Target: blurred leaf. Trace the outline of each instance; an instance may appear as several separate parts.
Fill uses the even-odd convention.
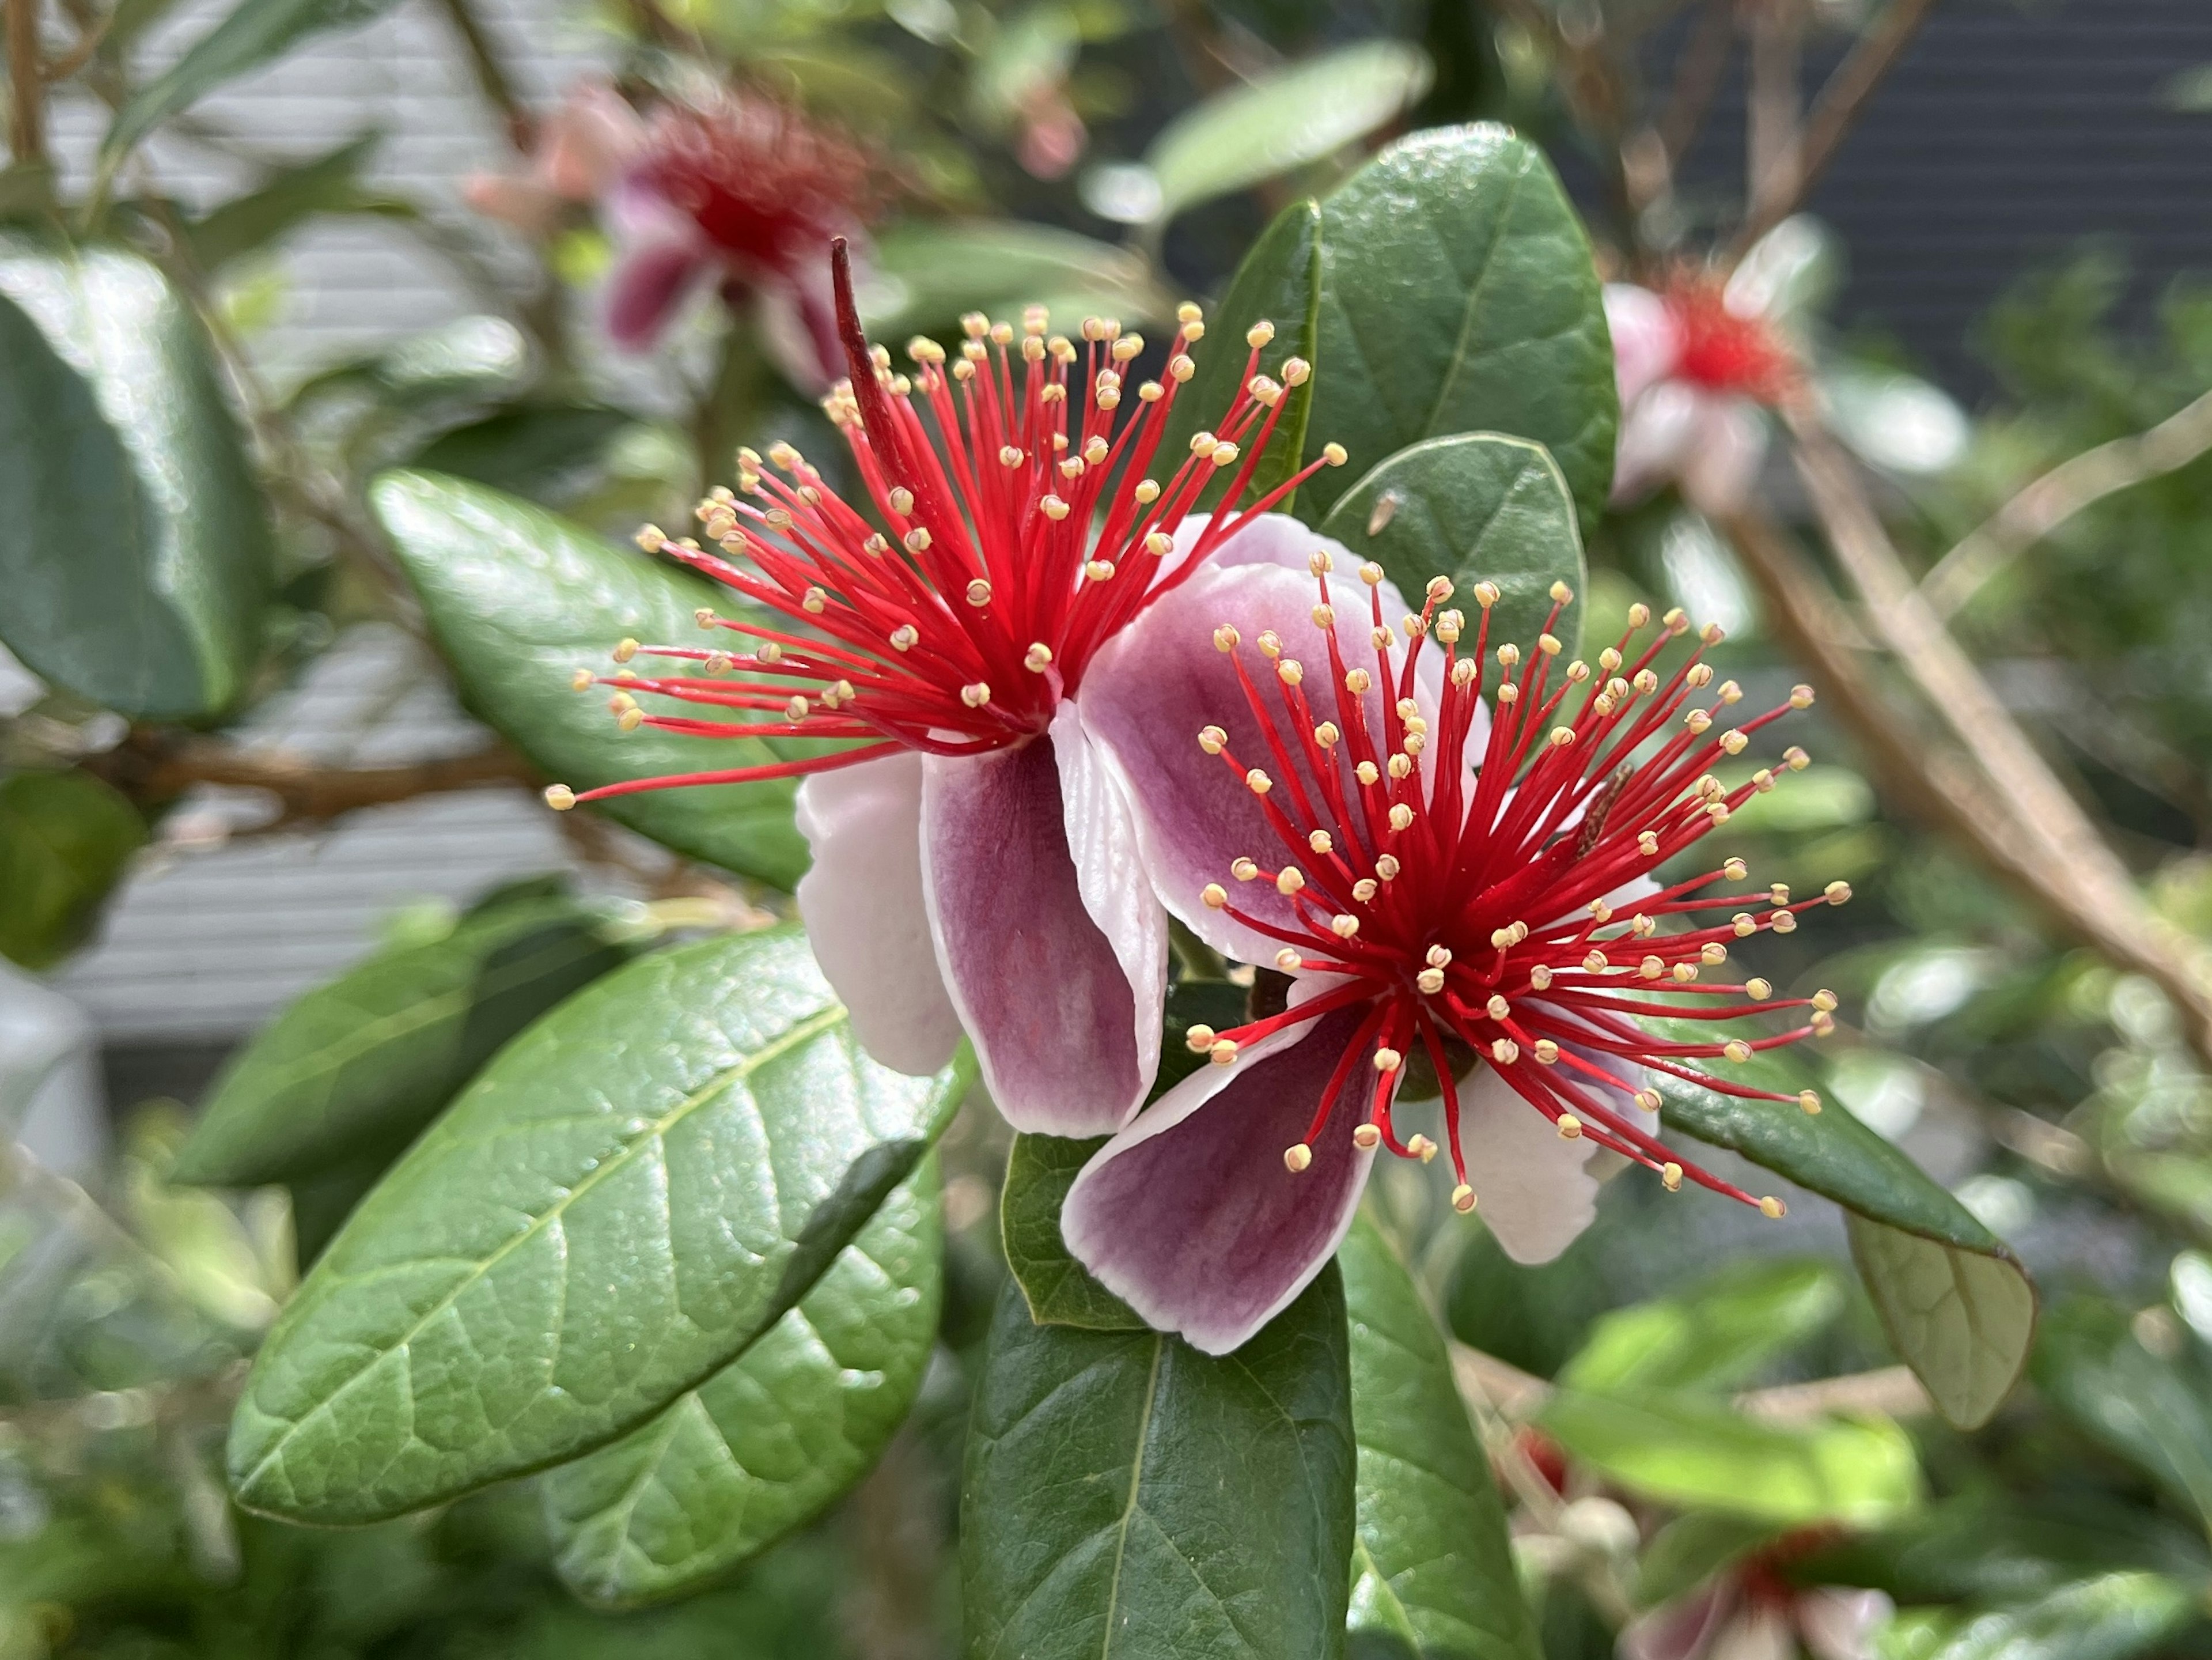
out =
[[[100,148],[102,171],[112,173],[129,149],[160,124],[186,109],[214,88],[283,55],[299,41],[319,32],[361,27],[388,12],[395,0],[243,0],[219,24],[201,37],[167,70],[137,89],[117,112]]]
[[[503,317],[478,313],[458,318],[390,346],[368,361],[368,371],[383,392],[411,406],[446,398],[489,397],[508,386],[528,369],[531,349],[518,326]]]
[[[999,131],[1023,118],[1039,100],[1060,88],[1081,49],[1081,29],[1071,9],[1057,0],[1035,0],[1008,17],[989,20],[969,80],[969,105],[980,124]]]
[[[1425,438],[1469,431],[1504,432],[1542,443],[1553,454],[1585,520],[1601,512],[1610,483],[1618,398],[1599,285],[1583,224],[1540,149],[1502,127],[1486,124],[1424,131],[1393,144],[1324,202],[1321,325],[1310,429],[1315,438],[1341,442],[1361,468]],[[1305,514],[1318,520],[1356,477],[1340,468],[1318,474],[1302,497]]]
[[[258,656],[264,599],[271,582],[273,548],[261,499],[199,322],[153,264],[119,247],[55,251],[22,236],[0,236],[0,496],[10,507],[0,527],[0,641],[36,674],[92,702],[131,717],[193,719],[224,709],[238,699]]]
[[[184,228],[184,239],[194,265],[210,273],[238,257],[264,249],[297,225],[319,214],[405,212],[404,205],[364,190],[359,179],[362,169],[384,137],[373,131],[310,161],[276,170],[258,189],[223,203]]]
[[[968,312],[981,311],[996,319],[1018,319],[1022,307],[1043,304],[1060,315],[1060,326],[1073,332],[1072,319],[1091,313],[1112,315],[1132,325],[1171,318],[1173,305],[1151,277],[1144,261],[1128,251],[1056,228],[1011,220],[910,221],[882,232],[876,240],[870,277],[860,295],[864,325],[898,352],[906,336],[916,331],[946,329]]]
[[[1271,372],[1293,356],[1315,362],[1319,348],[1324,220],[1321,205],[1309,199],[1284,209],[1248,251],[1209,323],[1207,337],[1193,350],[1197,372],[1176,394],[1159,453],[1164,456],[1182,456],[1195,433],[1218,425],[1245,382],[1250,355],[1243,337],[1256,324],[1266,320],[1276,331],[1261,359]],[[1285,391],[1274,430],[1251,475],[1250,499],[1256,500],[1298,471],[1309,436],[1316,383],[1312,379]],[[1209,508],[1218,502],[1229,481],[1225,477],[1209,483],[1200,501]],[[1382,460],[1381,453],[1355,459],[1363,467]],[[1294,496],[1279,506],[1286,513],[1301,498]]]
[[[627,412],[604,405],[526,404],[509,407],[439,435],[410,459],[410,467],[455,476],[514,495],[539,499],[562,490],[598,465],[611,441],[636,423]]]
[[[1379,562],[1412,605],[1437,575],[1452,579],[1457,590],[1452,603],[1468,613],[1468,651],[1481,619],[1468,591],[1480,579],[1496,582],[1502,596],[1489,617],[1490,641],[1531,648],[1552,610],[1551,587],[1564,581],[1577,596],[1553,630],[1572,656],[1582,633],[1587,570],[1572,499],[1556,464],[1541,445],[1485,432],[1427,440],[1382,459],[1340,498],[1316,529],[1340,542],[1357,557]]]
[[[907,1079],[866,1061],[795,927],[708,940],[643,958],[588,987],[501,1053],[364,1201],[298,1291],[258,1355],[232,1426],[229,1468],[241,1504],[295,1519],[339,1523],[378,1520],[579,1454],[639,1425],[737,1356],[803,1298],[939,1131],[965,1086],[957,1066],[933,1079]]]
[[[1089,1660],[1103,1653],[1178,1657],[1178,1660],[1302,1660],[1341,1654],[1354,1531],[1354,1462],[1342,1280],[1333,1266],[1295,1303],[1237,1353],[1217,1359],[1159,1333],[1109,1334],[1034,1324],[1015,1286],[1002,1292],[977,1392],[966,1456],[960,1531],[968,1654],[1022,1657],[1026,1660]]]
[[[178,1160],[174,1179],[196,1184],[242,1187],[299,1180],[367,1154],[395,1155],[507,1039],[576,990],[622,964],[629,953],[611,933],[605,909],[558,897],[525,900],[496,908],[434,943],[386,950],[287,1006],[227,1064]]]
[[[884,1203],[796,1305],[732,1363],[624,1438],[547,1474],[543,1485],[558,1572],[577,1595],[600,1606],[625,1606],[695,1589],[808,1522],[866,1473],[910,1409],[936,1337],[941,1292],[942,1229],[936,1161],[931,1156]]]
[[[1858,774],[1839,765],[1822,763],[1791,776],[1789,788],[1755,794],[1731,812],[1727,826],[1730,835],[1800,834],[1862,824],[1875,817],[1876,803],[1872,787]],[[1757,767],[1725,763],[1715,769],[1715,775],[1730,788],[1750,780]]]
[[[2187,1588],[2154,1572],[2120,1572],[2063,1585],[2033,1602],[1978,1615],[1934,1651],[1930,1660],[2127,1660],[2158,1647],[2202,1614],[2201,1608]]]
[[[1915,1507],[1920,1495],[1919,1472],[1911,1442],[1887,1420],[1831,1418],[1808,1424],[1784,1425],[1753,1419],[1716,1400],[1644,1390],[1632,1396],[1595,1395],[1561,1389],[1546,1405],[1537,1421],[1571,1454],[1643,1496],[1683,1506],[1697,1506],[1791,1525],[1832,1521],[1858,1526],[1877,1525]]]
[[[1734,1264],[1673,1295],[1615,1311],[1599,1318],[1588,1341],[1559,1374],[1562,1386],[1592,1392],[1727,1389],[1746,1383],[1767,1364],[1824,1329],[1842,1310],[1844,1297],[1841,1275],[1832,1264],[1815,1259],[1784,1259]]]
[[[1846,1213],[1853,1257],[1893,1345],[1912,1368],[1945,1417],[1958,1427],[1973,1429],[1986,1422],[2008,1395],[2027,1363],[2036,1320],[2037,1301],[2033,1285],[2013,1258],[1968,1250]]]
[[[1445,1302],[1449,1327],[1460,1341],[1530,1373],[1549,1378],[1581,1347],[1595,1318],[1623,1300],[1604,1264],[1604,1241],[1610,1212],[1601,1206],[1597,1220],[1552,1262],[1528,1267],[1513,1262],[1479,1218],[1467,1234],[1448,1286]]]
[[[1502,1502],[1459,1394],[1443,1342],[1412,1280],[1371,1223],[1362,1219],[1339,1250],[1349,1321],[1353,1425],[1358,1445],[1357,1494],[1358,1527],[1349,1623],[1352,1633],[1371,1631],[1399,1639],[1417,1657],[1464,1657],[1466,1660],[1540,1660],[1536,1631],[1516,1578]]]
[[[1695,1511],[1667,1523],[1652,1538],[1639,1558],[1635,1587],[1637,1605],[1649,1608],[1674,1600],[1700,1584],[1729,1564],[1776,1537],[1784,1528],[1771,1521],[1716,1511]]]
[[[1000,1199],[1001,1238],[1007,1265],[1035,1322],[1101,1331],[1143,1330],[1146,1323],[1097,1280],[1070,1254],[1060,1234],[1060,1212],[1067,1192],[1079,1171],[1108,1138],[1080,1140],[1019,1133],[1013,1139]]]
[[[1191,1025],[1203,1024],[1221,1031],[1245,1023],[1249,1017],[1249,996],[1246,988],[1225,981],[1185,980],[1169,987],[1164,1014],[1161,1061],[1146,1104],[1158,1100],[1176,1084],[1194,1074],[1209,1062],[1203,1053],[1193,1053],[1185,1039]]]
[[[1147,149],[1145,161],[1157,182],[1158,204],[1151,217],[1167,221],[1193,204],[1242,189],[1321,160],[1386,125],[1425,94],[1432,78],[1427,56],[1419,48],[1399,41],[1371,40],[1348,46],[1261,76],[1184,110],[1164,127]]]
[[[2172,1496],[2189,1505],[2212,1528],[2212,1361],[2187,1337],[2174,1354],[2163,1359],[2143,1347],[2124,1309],[2089,1296],[2076,1296],[2057,1306],[2046,1322],[2033,1361],[2036,1386],[2072,1421],[2093,1438],[2152,1475]]]
[[[734,595],[635,551],[619,548],[526,502],[460,480],[404,471],[383,475],[371,489],[372,504],[395,546],[470,703],[550,775],[580,789],[623,779],[757,764],[805,752],[805,747],[778,740],[696,739],[643,729],[624,735],[608,717],[601,697],[577,696],[569,682],[575,667],[601,665],[623,637],[673,642],[698,635],[692,612],[703,605],[737,610]],[[806,849],[791,818],[794,781],[788,780],[641,793],[605,803],[607,816],[680,852],[789,889],[806,866]]]
[[[1840,363],[1826,367],[1820,378],[1819,389],[1832,429],[1861,458],[1877,468],[1910,477],[1930,477],[1946,471],[1963,459],[1973,434],[1966,414],[1949,395],[1928,381],[1897,370]]]
[[[319,1257],[362,1200],[373,1189],[400,1148],[379,1146],[362,1155],[294,1178],[285,1184],[290,1203],[295,1260],[302,1274]]]
[[[146,826],[129,800],[103,781],[84,772],[21,772],[0,779],[0,955],[34,970],[51,966],[88,938],[108,894],[147,837]]]

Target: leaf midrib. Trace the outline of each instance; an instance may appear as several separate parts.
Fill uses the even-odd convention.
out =
[[[308,1423],[331,1412],[340,1399],[388,1356],[409,1347],[470,1288],[483,1281],[506,1257],[543,1232],[602,1180],[627,1167],[638,1149],[655,1142],[690,1114],[768,1062],[836,1027],[848,1017],[841,1003],[831,1003],[691,1092],[593,1168],[522,1231],[504,1242],[416,1319],[404,1334],[380,1349],[286,1429],[235,1486],[241,1493],[250,1492]]]
[[[1139,1507],[1149,1437],[1157,1400],[1158,1385],[1165,1351],[1165,1337],[1156,1332],[1152,1334],[1153,1351],[1136,1434],[1129,1487],[1124,1509],[1117,1523],[1115,1556],[1109,1579],[1109,1595],[1102,1639],[1101,1660],[1109,1660],[1114,1646],[1114,1622],[1117,1611],[1125,1552],[1130,1529]]]

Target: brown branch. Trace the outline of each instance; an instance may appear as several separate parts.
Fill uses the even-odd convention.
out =
[[[465,45],[477,87],[486,100],[501,114],[510,143],[518,152],[527,155],[532,146],[535,125],[529,109],[516,93],[511,79],[485,29],[467,0],[440,0],[441,6]]]
[[[1834,155],[1868,100],[1922,25],[1935,0],[1893,0],[1835,70],[1816,99],[1801,132],[1790,177],[1773,180],[1774,188],[1757,202],[1731,245],[1731,257],[1738,257],[1777,224],[1797,210]]]
[[[362,808],[499,784],[534,785],[540,781],[535,769],[514,751],[497,743],[465,754],[402,764],[368,767],[325,766],[293,754],[243,751],[212,739],[190,738],[179,741],[157,733],[135,733],[121,747],[85,764],[145,806],[166,806],[199,785],[256,789],[275,795],[283,808],[277,824],[320,824]]]
[[[2208,392],[2166,419],[2142,433],[2109,441],[2061,463],[2027,484],[1936,563],[1920,586],[1928,604],[1938,617],[1948,618],[2012,560],[2074,515],[2108,496],[2181,468],[2212,449],[2212,392]]]
[[[42,70],[40,0],[4,0],[5,38],[10,88],[9,142],[14,161],[20,166],[40,165],[47,161],[45,139],[45,80]]]
[[[1667,106],[1656,126],[1670,167],[1678,163],[1689,148],[1723,79],[1734,40],[1734,10],[1732,0],[1707,0],[1678,59],[1673,88]]]
[[[1963,769],[1918,763],[1933,794],[1960,798],[1952,823],[1968,818],[1973,840],[2000,866],[2024,880],[2076,936],[2120,965],[2150,977],[2181,1009],[2192,1046],[2212,1060],[2212,982],[2200,950],[2181,931],[2148,909],[2125,868],[1923,597],[1890,540],[1848,457],[1822,428],[1810,405],[1799,399],[1784,407],[1784,416],[1796,438],[1797,469],[1839,563],[1864,602],[1869,620],[1902,670],[1973,762],[1984,787],[1977,787]]]
[[[1899,1417],[1924,1416],[1933,1411],[1932,1401],[1908,1367],[1897,1365],[1872,1371],[1745,1392],[1734,1396],[1733,1406],[1748,1415],[1776,1422],[1805,1422],[1832,1412],[1875,1412]],[[1524,1421],[1535,1416],[1556,1391],[1557,1386],[1495,1357],[1455,1341],[1450,1345],[1453,1370],[1463,1398],[1478,1409],[1494,1412],[1510,1421]]]
[[[1749,83],[1747,101],[1747,198],[1754,216],[1771,198],[1792,189],[1801,173],[1800,158],[1803,134],[1802,88],[1805,15],[1795,0],[1765,0],[1753,10],[1749,21]]]

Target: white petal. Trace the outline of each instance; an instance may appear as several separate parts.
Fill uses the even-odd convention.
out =
[[[1603,302],[1613,350],[1620,400],[1624,410],[1636,402],[1650,387],[1674,371],[1680,352],[1679,331],[1663,300],[1652,291],[1633,284],[1613,283],[1604,286]]]
[[[1480,1216],[1508,1256],[1526,1266],[1548,1262],[1558,1256],[1593,1220],[1598,1182],[1584,1169],[1596,1146],[1587,1136],[1565,1140],[1546,1117],[1485,1065],[1459,1087],[1462,1141]]]
[[[896,1070],[920,1076],[934,1073],[949,1060],[962,1031],[939,970],[924,900],[920,842],[922,767],[919,755],[903,752],[808,776],[797,792],[796,820],[812,852],[813,864],[797,886],[799,904],[817,963],[851,1014],[855,1033],[872,1056]]]
[[[1875,1660],[1877,1635],[1895,1610],[1891,1597],[1876,1590],[1821,1586],[1807,1591],[1796,1601],[1795,1612],[1804,1645],[1817,1660]]]
[[[1765,418],[1752,401],[1735,396],[1703,398],[1680,468],[1684,496],[1698,510],[1712,516],[1725,516],[1741,509],[1756,480],[1769,441]]]
[[[1630,503],[1675,478],[1685,462],[1705,398],[1693,388],[1678,381],[1661,380],[1624,408],[1617,441],[1611,500],[1617,505]]]
[[[1782,1608],[1765,1604],[1748,1603],[1718,1633],[1707,1649],[1706,1660],[1795,1660],[1796,1645],[1790,1622]]]

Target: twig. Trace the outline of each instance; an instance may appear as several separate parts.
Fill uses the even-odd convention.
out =
[[[19,166],[41,165],[47,160],[45,140],[45,78],[42,71],[40,0],[4,0],[5,40],[10,86],[9,142],[14,161]]]
[[[2182,1010],[2193,1048],[2212,1060],[2212,982],[2192,941],[2144,905],[2128,873],[1928,604],[1891,544],[1850,459],[1821,426],[1809,403],[1800,398],[1784,405],[1784,416],[1796,440],[1796,467],[1839,562],[1866,604],[1869,619],[1901,667],[1977,763],[1994,790],[2010,835],[2033,850],[2027,869],[2037,886],[2087,939],[2115,961],[2151,977]]]
[[[1772,1422],[1802,1423],[1834,1412],[1875,1412],[1899,1417],[1925,1415],[1933,1410],[1932,1402],[1912,1372],[1904,1365],[1894,1365],[1866,1371],[1739,1393],[1733,1399],[1734,1407],[1746,1414]],[[1462,1394],[1478,1409],[1493,1411],[1510,1421],[1524,1421],[1535,1416],[1557,1390],[1554,1384],[1468,1346],[1454,1342],[1451,1352],[1455,1376]]]
[[[1731,245],[1730,258],[1739,257],[1776,225],[1795,212],[1829,162],[1867,101],[1925,19],[1936,0],[1893,0],[1831,76],[1814,102],[1799,137],[1792,177],[1776,180],[1773,191],[1755,204]]]
[[[530,110],[515,92],[513,82],[483,26],[466,0],[440,0],[441,6],[465,44],[479,91],[501,117],[509,142],[519,153],[527,154],[532,148],[534,124]]]
[[[1802,138],[1802,79],[1805,16],[1796,0],[1762,0],[1750,15],[1749,88],[1747,100],[1747,198],[1755,216],[1773,197],[1793,189],[1801,173],[1800,158]]]
[[[2212,449],[2212,392],[2208,392],[2145,432],[2109,441],[2061,463],[2028,483],[1937,562],[1920,586],[1927,602],[1938,618],[1948,618],[2012,560],[2073,516],[2107,496],[2181,468]]]
[[[1732,0],[1707,0],[1678,59],[1673,89],[1667,106],[1656,126],[1670,167],[1680,162],[1698,131],[1724,76],[1734,39]]]
[[[264,790],[278,798],[283,812],[278,824],[323,824],[362,808],[498,784],[535,784],[538,776],[525,760],[504,745],[494,745],[466,754],[404,764],[359,768],[323,766],[292,754],[246,751],[214,739],[193,738],[175,744],[157,734],[142,733],[87,765],[137,800],[151,806],[174,800],[193,787],[206,785]]]

